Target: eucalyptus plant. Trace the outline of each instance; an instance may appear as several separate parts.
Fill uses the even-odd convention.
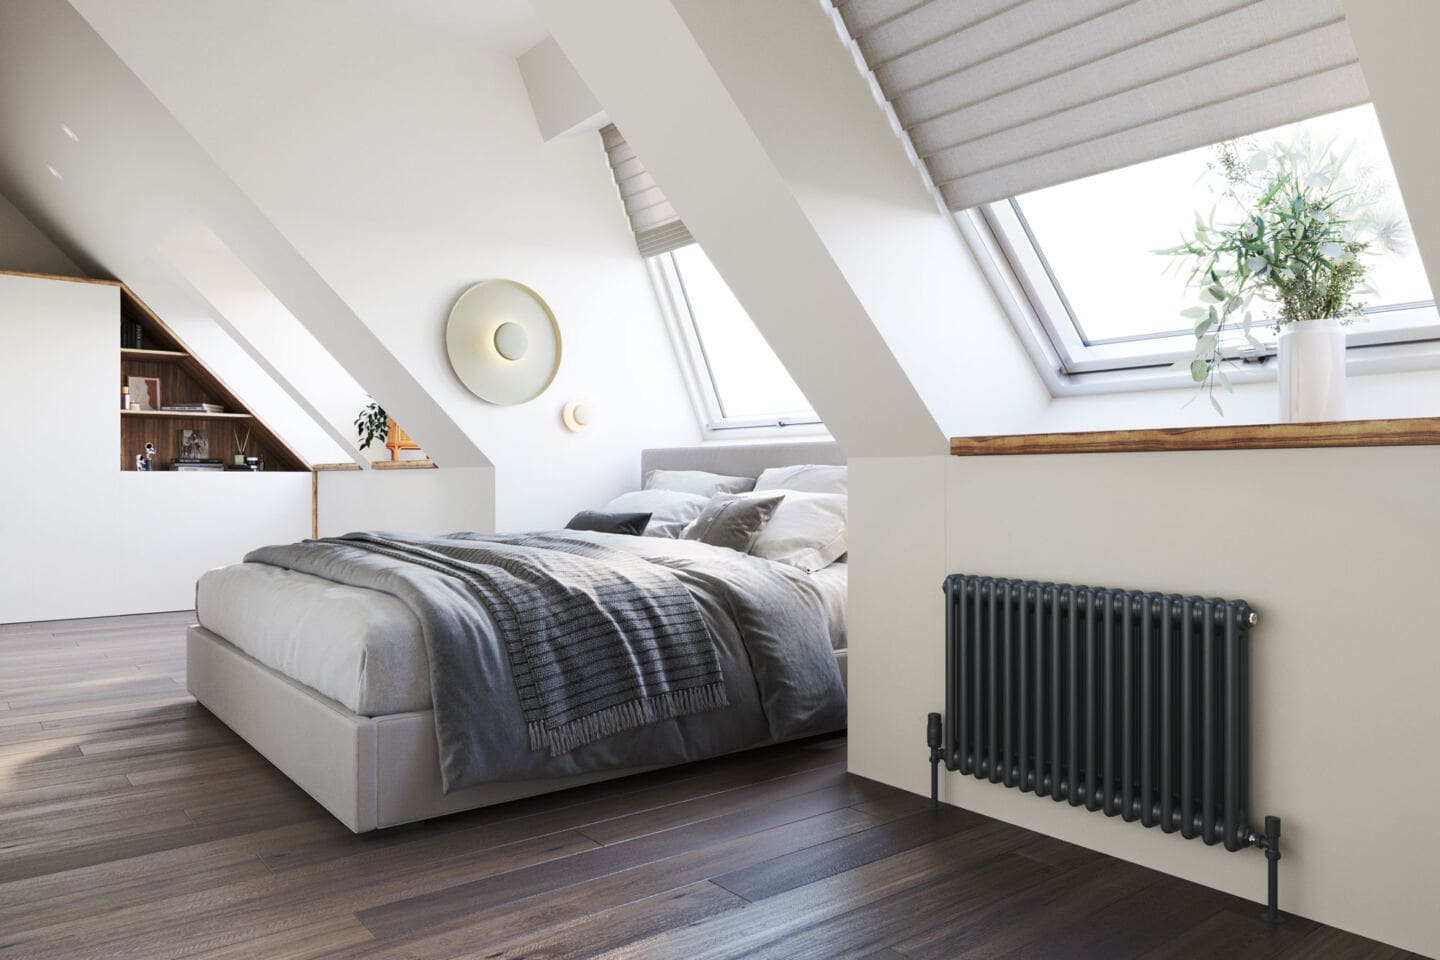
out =
[[[1209,215],[1196,212],[1193,233],[1176,246],[1155,252],[1174,259],[1201,302],[1180,314],[1194,325],[1194,353],[1174,366],[1187,370],[1219,412],[1214,386],[1232,389],[1222,366],[1229,347],[1243,340],[1259,350],[1264,347],[1252,333],[1257,303],[1267,312],[1262,321],[1278,330],[1289,323],[1334,317],[1347,324],[1361,316],[1364,297],[1374,295],[1362,256],[1401,248],[1407,238],[1403,219],[1389,211],[1383,188],[1376,187],[1367,170],[1351,161],[1355,144],[1339,147],[1335,141],[1317,142],[1302,128],[1292,140],[1261,146],[1249,139],[1219,143],[1208,173],[1224,180]]]
[[[388,436],[388,414],[372,399],[362,409],[354,422],[357,430],[357,437],[362,450],[367,449],[374,442],[378,441],[383,444]]]

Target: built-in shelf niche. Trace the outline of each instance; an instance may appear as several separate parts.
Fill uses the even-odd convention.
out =
[[[155,470],[166,470],[180,454],[180,437],[183,430],[204,430],[208,433],[210,457],[220,459],[228,465],[239,450],[236,438],[248,439],[247,453],[263,458],[266,471],[309,471],[307,463],[249,410],[228,387],[191,353],[178,336],[125,285],[120,285],[122,319],[138,323],[143,333],[142,348],[120,348],[121,379],[116,388],[116,405],[120,404],[120,388],[133,376],[159,379],[161,405],[208,403],[224,406],[224,413],[120,409],[120,470],[136,471],[136,457],[149,441],[156,446]]]

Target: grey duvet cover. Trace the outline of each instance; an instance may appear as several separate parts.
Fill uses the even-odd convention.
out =
[[[704,543],[573,531],[538,536],[457,535],[435,539],[393,534],[368,534],[263,548],[245,558],[392,595],[412,609],[421,625],[429,657],[441,770],[447,791],[489,781],[542,778],[599,770],[675,764],[777,741],[835,730],[845,725],[845,697],[829,638],[829,627],[822,596],[805,572]],[[650,711],[637,723],[561,752],[537,748],[522,668],[517,684],[513,639],[507,644],[505,596],[496,594],[497,578],[483,564],[495,551],[554,573],[557,590],[594,594],[595,571],[579,576],[576,557],[630,572],[656,595],[687,592],[713,645],[713,662],[723,682],[723,693],[683,711]],[[624,621],[635,613],[620,600],[590,597],[588,602]],[[614,642],[618,652],[630,649],[623,638]]]

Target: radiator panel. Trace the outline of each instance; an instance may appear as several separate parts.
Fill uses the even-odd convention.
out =
[[[1236,850],[1253,842],[1248,821],[1249,768],[1248,641],[1253,612],[1245,602],[962,575],[947,578],[947,694],[944,750],[951,769],[1094,811]]]

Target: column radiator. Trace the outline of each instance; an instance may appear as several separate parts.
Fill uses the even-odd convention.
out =
[[[1245,602],[956,574],[946,578],[946,713],[930,715],[927,739],[931,750],[932,801],[938,804],[938,765],[999,784],[1233,850],[1259,846],[1269,859],[1269,904],[1264,918],[1276,922],[1280,820],[1266,816],[1262,833],[1252,831],[1249,804],[1249,633],[1259,618]]]

